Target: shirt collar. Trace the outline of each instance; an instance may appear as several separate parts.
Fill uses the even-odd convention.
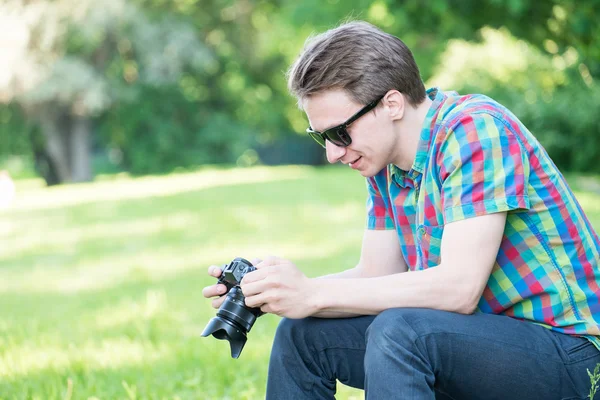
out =
[[[415,181],[419,175],[423,173],[425,165],[427,160],[435,125],[435,120],[439,110],[447,97],[439,88],[433,87],[426,91],[427,96],[433,101],[427,113],[423,123],[416,154],[415,160],[409,172],[405,171],[393,164],[388,164],[388,175],[402,187],[406,187],[411,181]],[[407,186],[413,186],[412,184]]]

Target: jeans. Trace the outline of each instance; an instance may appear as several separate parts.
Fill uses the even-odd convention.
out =
[[[281,400],[300,399],[334,399],[337,380],[347,385],[365,390],[366,399],[442,399],[446,400],[493,399],[510,400],[585,399],[590,391],[590,380],[586,369],[592,371],[600,360],[600,351],[587,339],[559,333],[532,323],[520,321],[506,316],[479,313],[467,315],[429,309],[399,308],[387,310],[378,315],[341,319],[308,318],[299,320],[283,319],[277,330],[270,359],[267,387],[267,399]]]

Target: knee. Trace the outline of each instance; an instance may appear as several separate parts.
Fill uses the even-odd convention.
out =
[[[277,328],[273,344],[273,351],[283,352],[287,352],[290,350],[297,350],[314,346],[314,340],[313,336],[314,330],[311,326],[311,322],[309,318],[301,319],[293,319],[283,318],[280,322]]]
[[[274,347],[285,347],[290,345],[297,341],[300,336],[302,336],[301,332],[303,329],[303,325],[302,320],[298,320],[283,318],[279,323],[275,334],[274,343]]]
[[[385,350],[399,345],[406,349],[415,348],[419,338],[435,331],[436,327],[443,318],[441,318],[440,311],[428,309],[412,308],[397,308],[386,310],[377,316],[367,330],[367,348],[374,349]]]
[[[368,353],[371,353],[375,350],[383,350],[398,342],[405,343],[409,343],[412,334],[410,325],[404,317],[406,309],[388,309],[379,314],[370,325],[366,332],[367,348]]]

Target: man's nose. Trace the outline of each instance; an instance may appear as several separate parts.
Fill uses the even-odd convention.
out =
[[[346,148],[344,147],[337,146],[328,140],[325,141],[326,145],[326,153],[328,161],[328,162],[332,164],[337,162],[338,161],[344,156],[346,152]]]

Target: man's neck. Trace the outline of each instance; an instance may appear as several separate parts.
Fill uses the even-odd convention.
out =
[[[431,105],[433,101],[426,95],[426,99],[415,108],[410,107],[407,111],[400,130],[400,135],[405,136],[398,143],[400,148],[397,151],[393,163],[403,170],[410,171],[416,157],[419,141],[423,127],[424,122]]]

